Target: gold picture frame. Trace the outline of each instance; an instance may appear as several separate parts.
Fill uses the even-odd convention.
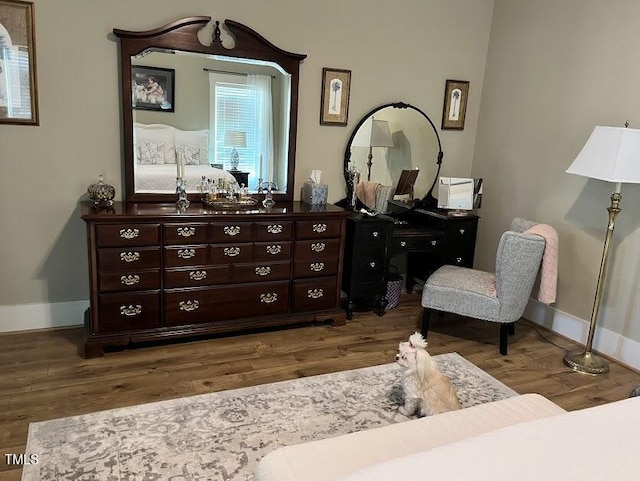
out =
[[[348,114],[350,90],[351,78],[351,71],[332,68],[323,68],[322,77],[321,109],[320,116],[320,125],[327,125],[346,126],[348,121]]]
[[[470,81],[458,80],[452,80],[448,79],[446,82],[443,112],[441,128],[444,130],[462,130],[464,129],[469,88]]]
[[[33,2],[18,0],[0,0],[0,123],[8,124],[39,125],[37,91],[36,58],[34,12],[34,6]]]

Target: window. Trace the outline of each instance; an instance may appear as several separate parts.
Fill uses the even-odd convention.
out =
[[[235,148],[239,155],[238,169],[249,173],[249,188],[256,189],[259,179],[267,180],[269,175],[273,176],[273,139],[271,85],[271,77],[260,75],[232,75],[224,73],[210,73],[210,79],[212,104],[210,108],[210,122],[212,134],[210,140],[211,163],[223,164],[225,170],[231,169],[231,155],[233,147],[225,144],[225,134],[229,131],[244,132],[246,140],[245,146]]]

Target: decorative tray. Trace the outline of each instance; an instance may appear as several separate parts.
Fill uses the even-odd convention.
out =
[[[248,199],[234,200],[221,199],[212,200],[208,200],[204,202],[206,206],[212,207],[218,209],[238,209],[254,207],[258,204],[257,200],[253,198],[246,198]]]

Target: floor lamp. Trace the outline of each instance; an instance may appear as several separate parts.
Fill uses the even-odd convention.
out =
[[[368,170],[367,177],[367,181],[370,181],[373,155],[373,147],[394,147],[394,144],[388,122],[384,120],[377,120],[372,117],[363,124],[354,138],[352,146],[364,146],[369,148],[367,166]]]
[[[564,357],[563,362],[575,371],[590,374],[602,374],[609,371],[609,367],[606,361],[600,357],[592,353],[592,347],[604,283],[610,244],[614,228],[615,218],[620,211],[621,191],[621,183],[640,183],[640,130],[627,128],[628,122],[624,128],[596,126],[580,153],[565,172],[615,183],[615,189],[611,196],[611,205],[607,208],[609,217],[591,317],[588,335],[584,351],[578,352],[568,352]]]

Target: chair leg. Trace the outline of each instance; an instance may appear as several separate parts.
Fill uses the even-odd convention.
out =
[[[432,310],[429,308],[425,308],[424,307],[423,312],[421,327],[421,333],[425,339],[427,339],[430,320]]]
[[[507,347],[509,331],[509,324],[505,323],[501,323],[500,328],[500,347],[499,347],[501,355],[507,355]]]
[[[515,322],[508,324],[509,328],[509,335],[514,335],[515,333]]]

